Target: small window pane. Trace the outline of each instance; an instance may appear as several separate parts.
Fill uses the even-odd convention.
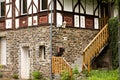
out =
[[[45,54],[46,56],[45,51],[45,46],[40,46],[39,49],[39,58],[40,56],[42,60],[46,59],[46,58]]]
[[[27,0],[23,0],[23,14],[26,13],[27,13]]]
[[[5,2],[1,2],[1,16],[5,16]]]
[[[42,10],[43,10],[47,9],[47,0],[42,0]]]

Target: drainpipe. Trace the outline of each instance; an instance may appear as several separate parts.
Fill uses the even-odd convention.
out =
[[[119,74],[120,75],[120,30],[120,25],[118,25],[118,49],[119,61]],[[120,0],[118,0],[118,18],[119,16],[118,21],[119,23],[120,21]],[[120,80],[120,76],[119,79]]]
[[[51,0],[51,9],[50,14],[51,12],[51,17],[50,30],[50,80],[52,80],[52,28],[53,24],[52,26],[53,21],[52,23],[53,17],[52,12],[53,14],[52,8],[53,10],[52,6],[53,8],[53,0]]]

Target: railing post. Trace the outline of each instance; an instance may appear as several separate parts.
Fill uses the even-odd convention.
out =
[[[84,51],[82,55],[83,55],[82,67],[82,71],[83,70],[86,68],[84,67],[85,61],[85,53]]]
[[[83,71],[85,69],[89,70],[87,71],[90,72],[91,63],[91,59],[95,57],[93,56],[98,56],[99,55],[101,50],[105,44],[108,40],[109,36],[108,31],[108,27],[107,29],[108,25],[105,25],[100,31],[88,45],[84,50],[83,53],[83,62],[82,67]],[[89,52],[89,56],[88,54]]]

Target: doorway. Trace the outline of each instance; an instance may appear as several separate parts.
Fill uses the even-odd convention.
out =
[[[0,41],[0,64],[5,65],[6,65],[6,38],[1,38]]]
[[[30,58],[29,47],[22,47],[21,50],[21,78],[24,79],[29,79],[30,71]]]

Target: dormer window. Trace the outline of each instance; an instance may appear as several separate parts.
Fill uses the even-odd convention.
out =
[[[47,0],[40,0],[41,6],[40,7],[41,11],[44,10],[48,9],[47,8]]]
[[[27,0],[21,0],[21,14],[26,14],[27,12]]]
[[[0,17],[4,17],[5,15],[5,2],[0,2]]]

